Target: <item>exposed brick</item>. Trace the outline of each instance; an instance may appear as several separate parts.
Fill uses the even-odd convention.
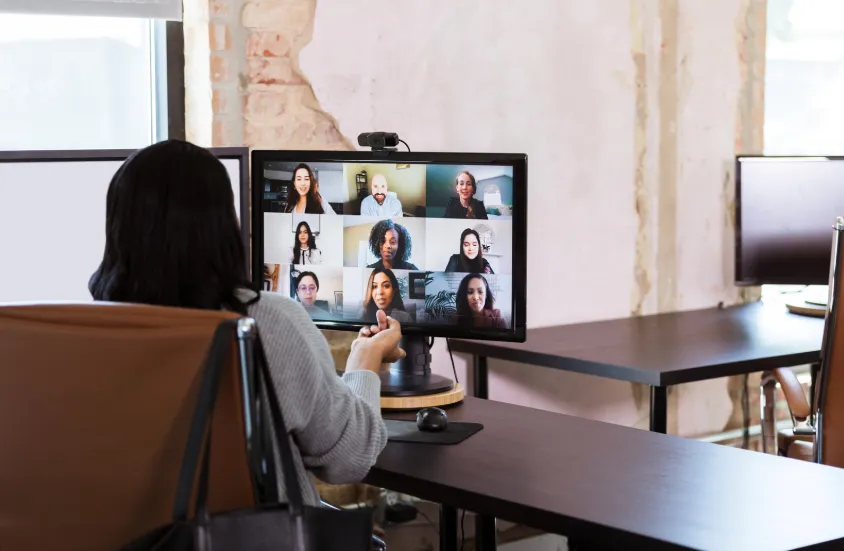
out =
[[[247,39],[246,52],[247,57],[282,57],[287,55],[290,51],[290,44],[281,34],[272,32],[251,31]]]
[[[302,78],[294,71],[291,59],[286,57],[276,58],[260,58],[256,57],[247,59],[247,80],[249,84],[265,84],[269,85],[282,84],[303,84]]]
[[[270,29],[283,34],[293,41],[304,33],[312,23],[316,3],[311,0],[251,0],[245,4],[242,13],[242,23],[244,27],[251,29],[266,30]]]
[[[232,0],[210,0],[210,12],[211,16],[223,17],[228,16],[233,11],[231,6]]]
[[[227,112],[229,107],[229,101],[228,92],[225,90],[215,89],[212,93],[212,109],[214,114],[222,114]]]
[[[212,82],[226,82],[230,80],[231,74],[230,63],[225,57],[217,54],[212,54],[210,62],[211,78]]]
[[[231,36],[229,26],[221,23],[211,23],[209,26],[209,37],[210,49],[213,51],[220,51],[229,50],[231,47]]]
[[[251,91],[244,98],[244,117],[247,119],[264,119],[281,116],[284,113],[286,104],[289,96],[281,91]]]

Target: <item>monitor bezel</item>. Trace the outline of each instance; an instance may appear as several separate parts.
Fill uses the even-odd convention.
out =
[[[132,149],[87,149],[85,150],[18,150],[0,151],[0,163],[33,162],[85,162],[124,161],[140,150]],[[239,204],[241,235],[246,252],[249,250],[250,236],[249,225],[250,217],[250,194],[249,147],[212,147],[206,149],[219,159],[236,159],[240,161],[240,199]],[[251,269],[251,263],[247,262],[246,270]]]
[[[513,326],[508,330],[477,329],[445,325],[417,325],[402,327],[402,333],[409,335],[423,335],[435,337],[512,342],[526,342],[527,204],[527,155],[519,153],[484,153],[376,151],[286,150],[256,150],[251,151],[252,201],[252,245],[251,250],[253,282],[258,288],[262,288],[264,264],[263,205],[263,167],[265,162],[338,162],[401,163],[418,164],[512,166],[514,193],[512,242],[513,246],[512,295]],[[366,324],[365,322],[312,320],[322,330],[357,331]]]
[[[828,285],[828,273],[821,278],[753,277],[744,270],[742,259],[742,197],[741,164],[743,160],[788,160],[823,159],[833,161],[844,161],[844,156],[816,155],[775,155],[753,154],[735,155],[735,169],[734,214],[734,285],[738,287],[751,287],[765,285]]]

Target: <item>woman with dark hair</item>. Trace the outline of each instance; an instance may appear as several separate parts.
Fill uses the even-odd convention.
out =
[[[319,279],[315,273],[308,271],[303,271],[298,274],[294,280],[294,288],[296,299],[301,304],[312,319],[325,321],[338,320],[339,318],[327,310],[316,305],[320,286]]]
[[[362,480],[387,442],[387,431],[380,414],[380,364],[395,361],[405,354],[397,346],[401,336],[399,323],[380,314],[377,325],[363,330],[353,344],[343,377],[337,377],[329,345],[300,305],[278,294],[257,292],[247,278],[247,257],[238,222],[228,173],[222,163],[208,151],[183,141],[167,140],[134,153],[118,170],[108,188],[106,210],[106,242],[103,260],[88,284],[94,300],[214,310],[229,310],[252,317],[257,322],[277,395],[293,440],[297,474],[308,504],[317,505],[320,499],[308,470],[327,483],[349,483]],[[283,495],[283,476],[277,477]]]
[[[300,163],[294,170],[293,177],[288,186],[286,212],[290,213],[335,214],[332,208],[319,192],[319,185],[311,168],[306,163]]]
[[[470,172],[464,170],[457,175],[455,186],[457,197],[450,198],[446,206],[444,218],[453,218],[488,219],[485,206],[482,200],[475,199],[474,196],[477,191],[477,186],[475,178]]]
[[[456,296],[456,313],[453,318],[452,322],[461,325],[478,328],[486,328],[507,329],[507,324],[500,311],[494,307],[494,298],[488,282],[483,276],[477,273],[472,273],[463,278],[458,288]]]
[[[293,247],[291,251],[290,262],[295,265],[304,265],[309,264],[314,265],[322,263],[321,251],[316,246],[315,237],[308,223],[303,221],[298,224],[295,234]]]
[[[390,269],[379,267],[374,269],[370,275],[364,295],[362,318],[367,322],[376,319],[377,311],[383,311],[392,318],[401,322],[412,322],[414,318],[406,311],[401,295],[398,280]]]
[[[445,272],[464,272],[466,273],[479,272],[491,274],[494,273],[488,261],[483,256],[481,248],[480,236],[476,230],[467,227],[462,233],[460,239],[460,253],[452,255],[445,269]]]
[[[408,270],[418,270],[417,266],[409,262],[412,249],[412,239],[407,229],[403,226],[395,223],[388,219],[377,222],[371,230],[369,242],[371,252],[381,260],[367,266],[367,268],[401,269]]]

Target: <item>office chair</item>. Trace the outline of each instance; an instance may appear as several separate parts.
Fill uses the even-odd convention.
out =
[[[793,422],[793,429],[778,435],[778,446],[780,455],[838,467],[844,467],[844,310],[841,305],[844,294],[844,242],[841,235],[844,230],[844,217],[838,217],[834,226],[829,285],[829,298],[824,326],[820,365],[814,387],[814,397],[811,406],[793,372],[787,368],[777,369],[774,373],[783,390]]]
[[[252,403],[250,377],[254,377],[256,336],[255,321],[230,312],[105,303],[0,306],[0,435],[5,451],[0,456],[0,540],[3,548],[50,551],[62,549],[113,550],[171,519],[175,490],[202,370],[212,336],[220,324],[230,324],[236,344],[222,380],[214,412],[208,496],[209,512],[251,507],[266,493],[263,475],[252,466],[261,451],[252,444]],[[261,456],[264,466],[275,464]]]

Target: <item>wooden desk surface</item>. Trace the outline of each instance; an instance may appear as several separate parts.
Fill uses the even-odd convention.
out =
[[[792,314],[783,306],[753,303],[723,309],[715,308],[532,329],[528,329],[526,343],[508,343],[489,341],[451,340],[452,351],[468,353],[656,386],[665,386],[816,362],[819,358],[823,331],[823,319]]]
[[[367,483],[593,543],[623,549],[785,550],[820,544],[816,549],[844,549],[844,470],[769,455],[491,401],[469,398],[461,405],[449,410],[449,419],[484,423],[485,429],[455,446],[389,443],[367,479]],[[388,417],[408,418],[407,414]]]

